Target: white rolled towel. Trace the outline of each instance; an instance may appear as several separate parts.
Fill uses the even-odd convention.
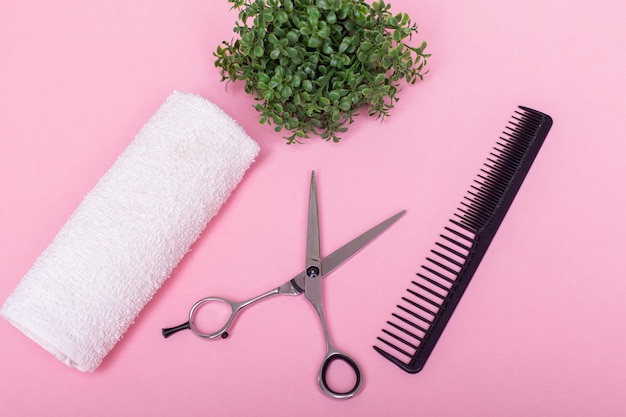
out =
[[[127,330],[142,309],[164,282],[232,192],[259,153],[259,145],[247,135],[241,127],[217,106],[204,98],[188,93],[174,92],[166,100],[108,171],[88,194],[5,302],[0,313],[21,331],[66,364],[82,371],[93,372]]]

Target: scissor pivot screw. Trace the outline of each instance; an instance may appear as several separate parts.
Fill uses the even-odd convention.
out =
[[[314,278],[320,275],[320,270],[318,267],[314,266],[310,266],[307,270],[307,276],[311,278]]]

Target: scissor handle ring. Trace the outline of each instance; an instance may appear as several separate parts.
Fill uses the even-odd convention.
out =
[[[326,356],[320,370],[319,377],[319,384],[321,388],[327,395],[340,399],[344,399],[352,397],[360,390],[362,383],[362,375],[361,370],[356,361],[349,356],[339,351],[334,350],[329,352]],[[345,392],[339,392],[332,389],[327,382],[327,373],[330,366],[334,361],[341,361],[349,365],[354,372],[355,378],[355,384],[351,389]]]
[[[231,302],[231,301],[221,297],[206,297],[196,302],[191,308],[189,314],[189,327],[192,332],[198,336],[203,338],[212,339],[220,337],[224,338],[228,337],[227,330],[231,324],[239,308],[238,304]],[[199,330],[194,323],[194,316],[200,306],[210,302],[219,302],[227,304],[231,308],[231,313],[225,324],[217,331],[210,333],[204,333]]]

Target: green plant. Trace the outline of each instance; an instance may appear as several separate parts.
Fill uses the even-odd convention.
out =
[[[228,0],[239,12],[234,32],[240,37],[230,42],[223,41],[214,54],[223,81],[245,80],[245,91],[254,96],[261,123],[274,124],[277,132],[286,129],[292,133],[286,137],[288,143],[297,142],[314,134],[326,140],[340,141],[338,134],[348,131],[346,125],[351,123],[359,108],[366,107],[368,115],[383,119],[395,105],[401,79],[412,85],[425,74],[423,70],[429,55],[424,53],[426,42],[415,48],[407,43],[418,29],[406,13],[391,14],[390,5],[381,0],[369,4],[363,0]]]

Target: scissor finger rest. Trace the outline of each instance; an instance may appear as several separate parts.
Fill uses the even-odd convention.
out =
[[[349,398],[356,394],[360,390],[362,383],[362,376],[360,368],[355,360],[354,360],[349,356],[341,352],[335,350],[327,353],[319,372],[318,381],[321,389],[328,395],[338,399]],[[354,373],[354,385],[348,390],[343,392],[332,388],[328,380],[328,373],[331,366],[336,361],[342,362],[348,365]]]
[[[167,338],[173,334],[178,332],[182,330],[185,330],[190,329],[190,322],[186,322],[182,324],[181,325],[169,328],[163,328],[162,330],[162,334],[164,338]]]

